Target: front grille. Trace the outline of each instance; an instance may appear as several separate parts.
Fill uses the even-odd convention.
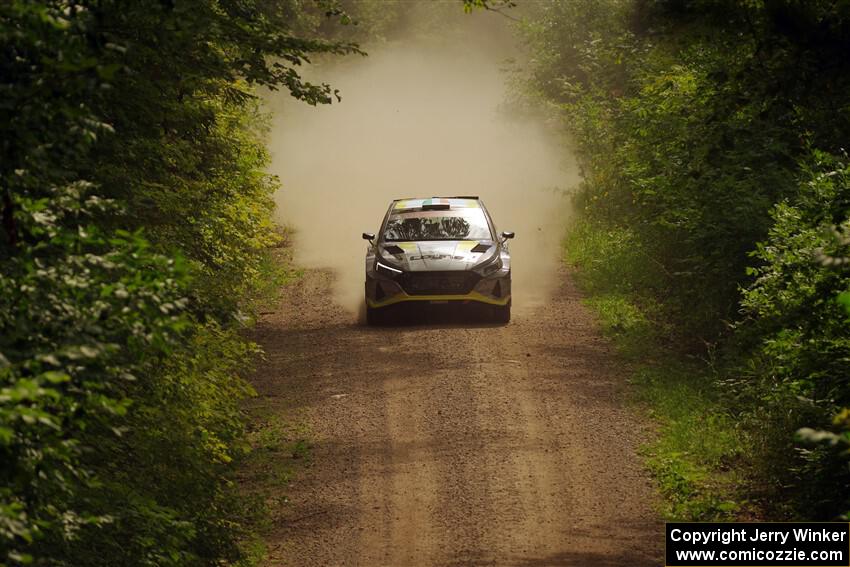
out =
[[[480,278],[477,273],[464,271],[451,271],[447,272],[405,272],[400,279],[401,286],[408,295],[468,294],[472,290]]]

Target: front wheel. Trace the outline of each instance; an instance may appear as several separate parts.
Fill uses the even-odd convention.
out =
[[[387,320],[385,309],[379,309],[373,308],[366,304],[366,319],[367,325],[372,326],[379,326],[385,324]]]
[[[511,306],[509,302],[506,306],[496,306],[492,308],[492,315],[493,321],[499,324],[506,324],[510,322],[511,316]]]

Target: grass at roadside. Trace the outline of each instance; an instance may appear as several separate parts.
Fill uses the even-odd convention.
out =
[[[267,405],[260,405],[249,410],[250,425],[246,441],[250,446],[250,453],[242,465],[239,481],[244,497],[252,502],[255,513],[253,537],[243,542],[245,558],[239,567],[250,567],[261,563],[267,554],[263,537],[280,524],[288,504],[287,488],[290,482],[301,468],[309,465],[311,457],[308,430],[296,416],[284,416],[274,408]]]
[[[604,332],[616,345],[619,355],[628,366],[637,401],[657,425],[655,438],[642,448],[647,465],[654,475],[664,499],[662,514],[669,520],[726,520],[748,515],[747,505],[741,501],[738,489],[745,481],[737,465],[744,457],[744,443],[732,417],[725,410],[710,366],[707,362],[676,353],[664,345],[665,327],[653,317],[656,311],[651,301],[638,301],[626,286],[627,282],[643,276],[640,258],[632,246],[629,234],[602,230],[580,220],[570,230],[565,241],[565,261],[575,267],[578,284],[587,295],[586,303],[598,316]]]
[[[246,455],[240,465],[237,479],[242,497],[250,504],[245,507],[251,511],[251,517],[245,520],[251,525],[251,536],[241,542],[244,557],[237,567],[251,567],[261,564],[268,554],[263,537],[281,523],[288,504],[287,492],[289,483],[300,468],[309,464],[311,457],[308,431],[302,418],[281,405],[285,401],[256,397],[248,401],[245,407],[246,433],[244,439]],[[268,252],[260,268],[262,280],[266,283],[251,300],[249,306],[252,313],[259,315],[271,312],[279,302],[281,289],[299,279],[304,271],[292,265],[291,231],[281,228],[279,244]]]
[[[259,269],[258,279],[263,285],[258,286],[254,294],[247,299],[246,303],[252,311],[259,312],[272,308],[277,303],[280,291],[285,286],[299,279],[303,274],[303,269],[295,267],[293,263],[292,230],[282,227],[278,231],[279,240],[275,246],[267,250],[262,259]]]

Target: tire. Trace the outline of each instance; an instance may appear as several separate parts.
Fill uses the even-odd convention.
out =
[[[492,317],[493,321],[499,324],[509,324],[511,317],[511,306],[509,302],[506,306],[496,306],[492,308]]]
[[[379,309],[373,308],[367,305],[366,308],[366,321],[368,326],[380,326],[385,324],[387,320],[386,314],[383,309]]]

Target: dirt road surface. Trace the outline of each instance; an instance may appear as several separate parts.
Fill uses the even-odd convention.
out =
[[[253,380],[262,402],[287,418],[306,419],[312,447],[308,461],[285,490],[288,500],[277,512],[268,539],[269,565],[314,566],[356,565],[369,566],[467,565],[553,566],[635,566],[662,565],[663,527],[653,508],[653,489],[634,452],[642,434],[638,419],[624,406],[625,377],[566,273],[559,274],[562,283],[547,307],[516,313],[511,325],[499,327],[454,317],[425,319],[418,324],[383,328],[362,327],[330,300],[331,274],[312,269],[285,290],[280,308],[262,319],[255,335],[268,354]]]

